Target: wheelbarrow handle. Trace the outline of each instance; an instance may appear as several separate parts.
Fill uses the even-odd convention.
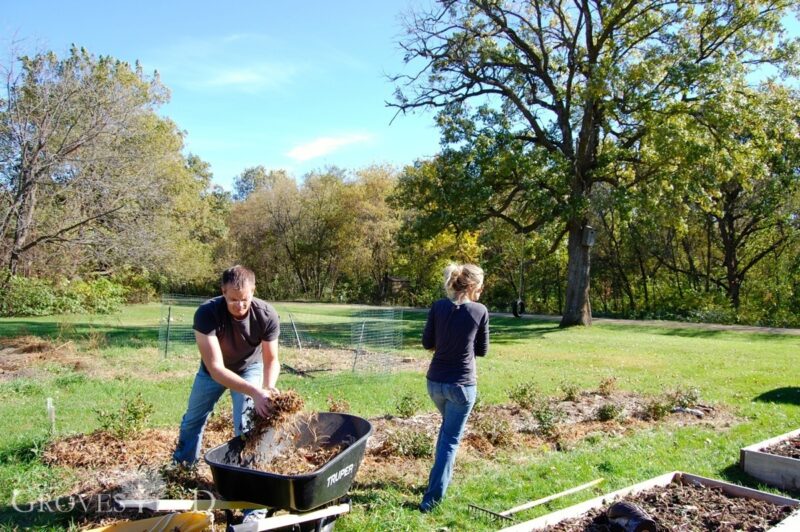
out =
[[[202,510],[251,509],[257,509],[264,508],[264,505],[242,501],[230,501],[215,499],[155,499],[137,500],[132,499],[128,500],[120,500],[116,501],[117,508],[126,509],[145,509],[156,512],[168,512]]]

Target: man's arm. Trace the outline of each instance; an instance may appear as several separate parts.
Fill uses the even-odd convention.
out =
[[[263,367],[263,388],[274,391],[280,371],[280,366],[278,354],[279,340],[276,339],[271,341],[262,341],[261,345],[262,349]]]
[[[222,354],[218,339],[215,332],[207,335],[194,330],[196,341],[203,362],[211,377],[220,384],[234,391],[242,393],[252,397],[257,414],[264,416],[268,413],[267,404],[269,397],[267,392],[249,383],[234,372],[228,369],[224,365]]]

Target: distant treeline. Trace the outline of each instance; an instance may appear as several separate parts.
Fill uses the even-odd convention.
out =
[[[444,149],[438,156],[400,169],[377,165],[358,169],[328,168],[298,176],[260,166],[246,169],[236,179],[231,193],[213,185],[208,165],[195,155],[185,155],[181,129],[155,111],[168,95],[157,77],[144,74],[140,67],[73,48],[65,59],[49,53],[26,57],[5,68],[9,84],[0,97],[0,314],[13,315],[69,311],[110,311],[122,301],[148,301],[163,292],[215,294],[221,269],[240,262],[256,271],[258,295],[269,300],[297,300],[426,306],[442,295],[441,274],[448,261],[477,262],[487,271],[483,301],[494,310],[508,310],[519,298],[528,312],[558,314],[564,310],[568,272],[568,227],[563,222],[567,209],[579,209],[594,232],[590,250],[589,296],[594,315],[800,327],[800,141],[797,134],[799,101],[792,92],[764,87],[750,100],[706,108],[704,118],[716,124],[714,131],[700,131],[677,118],[668,124],[674,135],[641,148],[652,155],[647,167],[609,166],[578,205],[560,199],[559,167],[518,146],[512,139],[488,135]],[[652,172],[624,189],[616,186],[611,172]],[[471,122],[450,108],[450,121],[442,119],[445,136]],[[751,110],[732,114],[729,104]]]

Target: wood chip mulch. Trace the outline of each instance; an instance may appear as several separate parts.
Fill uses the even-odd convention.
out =
[[[646,512],[656,523],[658,532],[676,531],[687,532],[703,532],[708,531],[731,532],[736,531],[759,532],[765,531],[789,516],[795,510],[788,506],[781,506],[758,500],[728,496],[719,489],[696,485],[686,485],[678,483],[672,483],[667,486],[652,488],[636,495],[626,497],[622,500],[633,503]],[[620,529],[608,519],[606,512],[612,501],[608,500],[609,504],[602,508],[592,510],[581,517],[565,520],[558,524],[547,528],[547,532],[610,532]]]
[[[78,355],[76,347],[72,341],[60,342],[54,342],[34,336],[0,338],[0,380],[9,380],[22,377],[32,377],[36,375],[36,368],[46,363],[56,362],[62,364],[71,366],[77,370],[85,369],[88,365],[88,359]]]
[[[800,459],[800,436],[787,439],[765,448],[761,449],[762,452],[796,459]]]
[[[126,440],[119,439],[107,431],[96,431],[89,434],[79,434],[55,441],[47,446],[43,455],[43,460],[46,464],[80,468],[126,467],[133,468],[163,464],[169,461],[175,447],[176,437],[176,430],[150,429],[141,432],[133,438]]]
[[[330,445],[323,436],[308,445],[299,446],[294,444],[299,440],[302,426],[313,425],[315,414],[301,413],[305,402],[295,391],[289,390],[272,396],[270,413],[263,417],[251,412],[252,428],[247,434],[241,458],[250,463],[249,467],[262,471],[284,475],[298,475],[314,471],[329,461],[348,446],[347,442]],[[261,448],[262,436],[273,428],[278,431],[274,442],[287,441],[285,445],[275,445],[276,448],[284,447],[274,455]]]

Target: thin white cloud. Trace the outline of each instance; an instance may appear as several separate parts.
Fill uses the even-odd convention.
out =
[[[289,83],[297,73],[298,69],[291,65],[286,65],[263,63],[236,68],[224,68],[212,73],[207,73],[207,77],[201,83],[206,86],[232,88],[249,92],[257,92],[264,89],[273,89]]]
[[[278,45],[266,36],[243,33],[217,37],[183,39],[171,46],[160,49],[146,63],[157,68],[166,82],[192,90],[231,90],[239,92],[254,93],[284,89],[297,81],[298,76],[308,67],[294,59],[288,61]]]
[[[296,146],[286,153],[287,156],[297,161],[301,162],[320,157],[333,152],[345,146],[370,141],[373,135],[363,134],[348,134],[332,137],[319,137],[307,143]]]

